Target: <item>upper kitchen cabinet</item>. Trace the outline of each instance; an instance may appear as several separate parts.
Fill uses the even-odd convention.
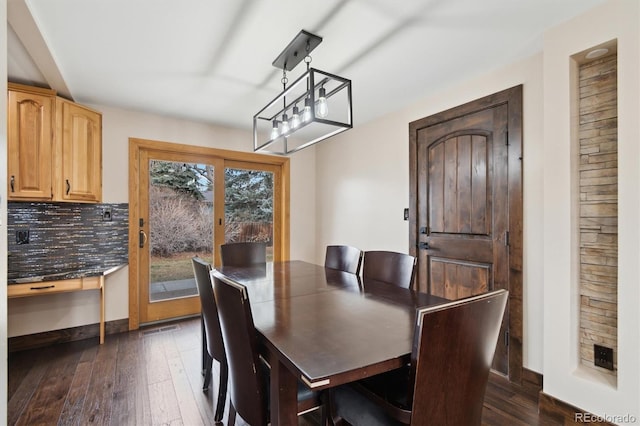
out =
[[[55,150],[54,155],[55,160],[54,165],[54,197],[61,201],[86,202],[100,202],[102,191],[102,166],[101,117],[100,113],[57,97],[56,104],[56,135],[54,143]]]
[[[55,91],[9,83],[8,104],[8,199],[15,201],[54,201],[77,202],[100,202],[102,198],[102,134],[101,114],[88,108],[55,96]]]
[[[9,200],[52,200],[52,187],[53,165],[52,161],[53,129],[55,106],[55,95],[54,91],[10,84],[8,95],[8,196]]]

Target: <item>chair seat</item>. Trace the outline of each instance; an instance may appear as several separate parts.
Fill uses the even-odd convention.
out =
[[[385,373],[379,374],[360,381],[357,383],[368,392],[375,394],[394,407],[403,410],[410,410],[411,405],[411,401],[407,401],[407,391],[410,381],[410,376],[409,365],[402,368]]]
[[[381,406],[373,402],[358,391],[352,385],[345,385],[336,388],[332,393],[333,398],[332,403],[335,414],[349,423],[356,425],[381,426],[398,426],[404,424],[390,417]]]

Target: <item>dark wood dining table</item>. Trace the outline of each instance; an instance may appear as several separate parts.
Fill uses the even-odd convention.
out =
[[[405,289],[374,280],[367,280],[352,274],[301,261],[285,261],[254,267],[219,267],[211,272],[216,278],[241,284],[247,287],[254,322],[267,359],[271,366],[270,381],[271,423],[275,425],[297,425],[297,380],[301,381],[314,390],[326,389],[401,367],[409,361],[412,348],[416,308],[444,303],[445,299]]]

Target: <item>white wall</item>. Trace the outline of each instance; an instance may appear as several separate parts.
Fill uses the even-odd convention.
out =
[[[6,155],[0,155],[0,176],[2,176],[0,187],[0,236],[4,236],[0,241],[0,422],[7,417],[7,319],[6,315],[7,309],[6,289],[7,281],[7,229],[6,224],[7,220],[6,207],[7,187],[6,182],[7,172]],[[6,107],[7,79],[7,21],[6,17],[7,7],[6,0],[0,0],[0,91],[3,95],[0,104],[0,117],[7,117]],[[0,152],[7,153],[7,148],[6,134],[7,136],[6,120],[0,120]]]
[[[103,203],[128,203],[128,139],[132,137],[242,151],[252,151],[252,136],[250,132],[108,107],[96,105],[90,106],[103,113]],[[53,295],[43,298],[12,299],[9,304],[8,329],[10,337],[95,323],[99,320],[99,301],[97,292],[83,292]],[[315,148],[309,148],[291,156],[291,229],[291,259],[315,260]],[[128,267],[107,277],[105,287],[106,321],[128,318]]]
[[[523,83],[524,137],[523,149],[524,213],[524,365],[531,370],[542,372],[542,269],[542,242],[540,230],[542,225],[542,56],[539,54],[490,74],[428,96],[418,103],[366,125],[358,126],[356,110],[355,128],[318,145],[317,152],[317,261],[322,262],[326,244],[344,243],[356,246],[364,250],[381,249],[409,252],[408,222],[403,220],[403,209],[409,205],[409,122],[416,120]]]
[[[637,1],[612,0],[548,32],[544,42],[544,259],[544,392],[566,402],[602,416],[631,415],[640,422],[640,292],[638,288],[640,280],[640,190],[640,100],[640,7]],[[576,234],[578,229],[575,202],[577,196],[571,184],[573,138],[570,91],[572,86],[570,56],[613,39],[618,41],[618,203],[618,367],[617,384],[579,365],[578,345],[579,308]]]

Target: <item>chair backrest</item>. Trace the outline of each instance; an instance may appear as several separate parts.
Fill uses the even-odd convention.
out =
[[[334,269],[354,274],[359,275],[363,255],[362,251],[354,247],[342,245],[329,245],[326,249],[325,262],[324,266],[328,268]]]
[[[412,373],[414,386],[409,392],[413,392],[412,404],[411,425],[480,425],[486,386],[509,293],[503,289],[437,306],[418,310],[416,317],[416,326],[412,356]]]
[[[248,294],[244,286],[217,278],[213,275],[215,271],[211,274],[214,285],[214,293],[216,299],[229,370],[230,392],[230,399],[236,411],[249,425],[266,425],[268,418],[266,396],[263,391],[266,387],[265,378],[261,373],[261,367],[258,355],[256,331],[250,307]]]
[[[206,336],[207,350],[210,356],[218,361],[225,360],[225,352],[218,315],[217,307],[215,301],[210,275],[211,265],[198,257],[194,257],[192,260],[193,271],[201,302],[201,308]]]
[[[384,282],[405,288],[411,288],[415,276],[416,258],[410,255],[401,253],[386,251],[366,251],[364,254],[363,279],[369,278]]]
[[[221,261],[223,266],[235,266],[242,267],[266,263],[266,242],[240,242],[238,243],[227,243],[220,246]]]

